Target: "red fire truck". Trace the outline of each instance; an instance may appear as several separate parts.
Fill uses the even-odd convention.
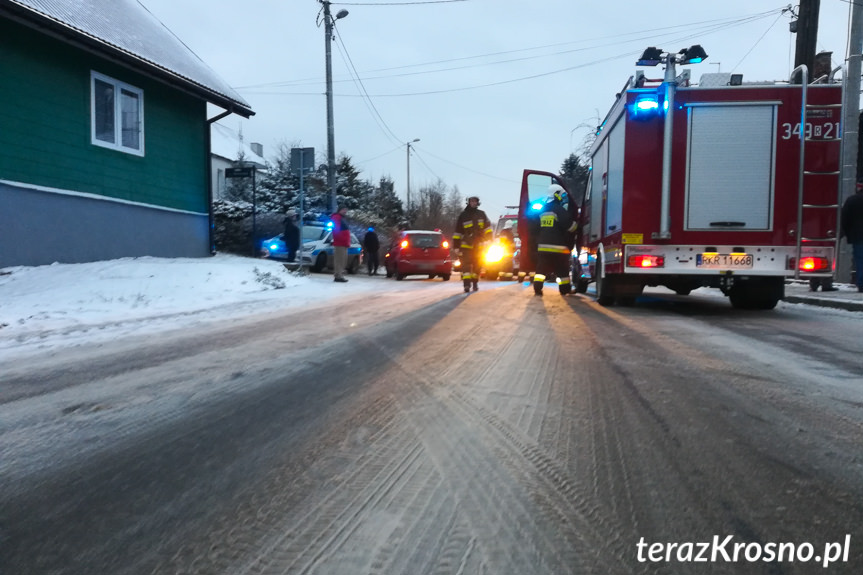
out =
[[[589,262],[589,273],[572,281],[583,292],[587,281],[595,281],[597,301],[603,305],[632,304],[646,286],[664,286],[684,296],[700,286],[719,288],[736,308],[772,309],[783,296],[786,278],[812,279],[832,276],[837,251],[840,186],[842,87],[828,78],[809,84],[805,67],[798,68],[803,83],[744,83],[738,74],[705,74],[697,85],[690,85],[688,70],[669,81],[668,66],[665,80],[649,81],[640,73],[627,81],[600,127],[591,149],[591,173],[581,212],[582,261]],[[538,182],[561,183],[553,174],[529,170],[524,175],[520,212],[526,219],[532,202],[542,189]]]

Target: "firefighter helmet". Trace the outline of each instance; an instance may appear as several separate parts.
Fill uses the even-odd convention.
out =
[[[551,184],[549,187],[549,194],[548,201],[562,201],[565,194],[566,193],[563,187],[557,184]]]
[[[480,204],[480,198],[477,196],[469,196],[466,200],[467,205],[470,205],[470,201],[474,198],[477,202],[477,206],[481,205]]]

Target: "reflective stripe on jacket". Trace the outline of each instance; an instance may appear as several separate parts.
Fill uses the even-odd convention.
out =
[[[577,224],[566,209],[558,202],[552,202],[546,205],[544,209],[533,222],[537,251],[565,254],[570,254],[572,245],[574,241],[574,233],[577,228]]]
[[[490,222],[485,212],[476,208],[472,208],[468,206],[458,216],[453,237],[454,249],[473,249],[478,244],[492,238],[493,230]]]

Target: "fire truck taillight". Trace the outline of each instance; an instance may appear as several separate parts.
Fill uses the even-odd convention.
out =
[[[627,259],[627,267],[644,268],[659,268],[664,267],[664,256],[657,256],[642,254],[638,255],[630,255]]]
[[[800,261],[800,271],[811,272],[824,272],[831,271],[828,258],[820,257],[803,257]]]

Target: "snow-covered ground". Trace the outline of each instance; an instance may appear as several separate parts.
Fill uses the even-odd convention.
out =
[[[210,258],[129,258],[82,264],[57,264],[34,267],[13,267],[0,269],[0,363],[6,358],[49,350],[56,347],[96,342],[132,334],[148,334],[211,320],[245,316],[263,311],[323,303],[332,298],[383,289],[399,289],[395,282],[382,277],[355,276],[346,284],[334,283],[331,274],[300,275],[287,271],[280,262],[221,254]]]
[[[243,317],[297,306],[326,305],[334,298],[357,296],[370,293],[413,291],[421,288],[460,293],[458,282],[428,282],[419,277],[400,282],[385,279],[382,268],[376,278],[362,273],[352,276],[347,284],[333,283],[331,273],[298,275],[288,271],[277,261],[220,254],[209,258],[129,258],[82,264],[57,264],[34,267],[13,267],[0,269],[0,365],[4,359],[25,357],[63,347],[94,343],[133,334],[145,335],[215,320]],[[697,294],[725,299],[719,291],[703,288]],[[822,308],[818,313],[850,313]],[[782,302],[780,309],[802,305]],[[667,292],[664,288],[649,288],[656,291]],[[808,289],[801,283],[798,292]],[[854,292],[852,286],[840,286]]]

